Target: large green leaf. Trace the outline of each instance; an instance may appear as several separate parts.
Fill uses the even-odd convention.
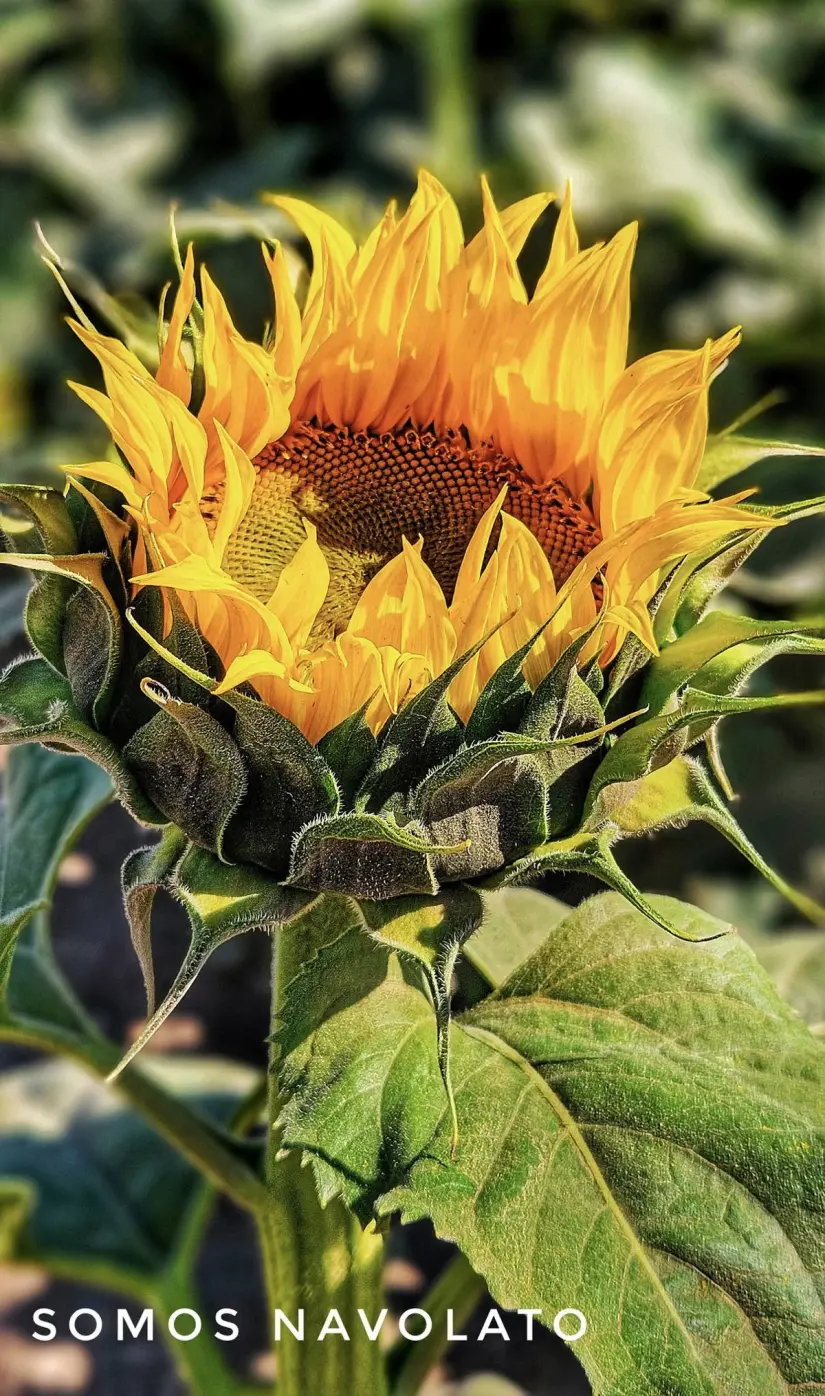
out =
[[[485,897],[485,912],[482,926],[465,947],[465,956],[491,986],[498,987],[530,955],[536,951],[550,932],[571,911],[568,906],[552,897],[528,888],[506,888]]]
[[[111,784],[104,771],[81,756],[57,754],[38,745],[27,745],[10,751],[4,781],[4,796],[0,818],[0,983],[5,985],[17,937],[31,917],[48,905],[59,866],[69,848],[88,821],[111,797]]]
[[[73,1064],[58,1058],[6,1074],[0,1084],[0,1256],[7,1261],[38,1264],[56,1275],[113,1288],[152,1309],[160,1333],[175,1310],[200,1307],[192,1273],[212,1208],[213,1192],[184,1157],[138,1116]],[[248,1126],[250,1092],[256,1085],[255,1073],[235,1063],[154,1059],[154,1088],[186,1113],[194,1106],[217,1129],[234,1119]],[[198,1377],[196,1389],[214,1396],[241,1396],[242,1386],[228,1369],[210,1335],[204,1330],[174,1355],[182,1376]]]
[[[359,903],[359,909],[367,928],[379,943],[396,951],[424,972],[432,995],[435,1011],[439,1064],[451,1111],[454,1143],[457,1138],[457,1124],[449,1065],[452,978],[460,949],[481,925],[484,909],[481,894],[471,887],[460,885],[442,889],[438,896],[408,896],[385,901]]]
[[[565,1307],[582,1309],[589,1332],[575,1345],[599,1396],[768,1396],[819,1389],[825,1373],[822,1259],[825,1248],[825,1054],[799,1018],[782,1001],[745,944],[735,934],[698,944],[672,938],[612,893],[592,899],[560,923],[498,993],[480,1003],[452,1027],[452,1068],[460,1139],[454,1157],[425,1000],[379,951],[351,933],[320,954],[311,975],[294,981],[282,1029],[283,1083],[291,1095],[284,1114],[285,1143],[310,1153],[324,1192],[340,1191],[363,1216],[399,1210],[406,1220],[429,1215],[439,1233],[455,1240],[504,1306],[542,1308],[546,1319]],[[719,925],[696,909],[659,897],[661,912],[692,937],[710,935]]]
[[[52,1271],[144,1293],[159,1280],[186,1232],[187,1212],[202,1187],[196,1172],[172,1147],[111,1093],[72,1063],[56,1059],[6,1073],[0,1085],[0,1179],[26,1187],[30,1201],[13,1242],[7,1230],[4,1247],[16,1260],[40,1262]],[[167,1089],[192,1099],[218,1123],[227,1125],[240,1100],[254,1084],[255,1072],[232,1063],[156,1059],[151,1070]]]

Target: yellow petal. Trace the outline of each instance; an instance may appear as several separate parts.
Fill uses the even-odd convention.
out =
[[[287,672],[284,664],[268,651],[256,649],[235,658],[227,667],[223,678],[213,691],[217,694],[221,694],[262,677],[284,678]]]
[[[162,349],[156,379],[159,385],[173,393],[185,404],[189,403],[191,391],[191,371],[182,350],[184,330],[195,300],[194,259],[193,249],[191,243],[187,249],[184,267]]]
[[[232,534],[248,510],[256,482],[255,470],[245,451],[231,439],[220,423],[216,423],[217,434],[222,447],[225,467],[224,490],[220,511],[212,542],[218,562],[222,562],[227,544]]]
[[[271,280],[276,311],[273,357],[276,374],[293,389],[301,361],[302,353],[301,343],[302,339],[301,316],[281,244],[277,242],[271,256],[265,245],[262,249],[265,263]]]
[[[283,625],[293,647],[300,649],[306,646],[313,626],[326,597],[329,585],[329,567],[325,556],[318,544],[316,527],[307,520],[303,520],[307,537],[282,571],[268,606]]]
[[[347,628],[348,633],[362,635],[379,647],[389,646],[404,654],[422,656],[433,674],[442,672],[455,654],[455,633],[442,589],[421,557],[421,544],[413,546],[405,538],[402,552],[385,565],[368,584],[361,596]]]
[[[547,263],[537,283],[534,295],[534,301],[540,300],[565,266],[576,258],[579,252],[579,240],[572,212],[572,190],[571,183],[568,179]]]

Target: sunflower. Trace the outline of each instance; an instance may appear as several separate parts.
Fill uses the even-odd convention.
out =
[[[609,666],[629,632],[656,651],[648,606],[667,567],[744,529],[765,527],[764,515],[745,512],[737,498],[716,502],[694,489],[706,441],[709,384],[739,340],[736,330],[696,350],[656,352],[627,366],[630,275],[637,228],[630,224],[607,243],[581,250],[567,190],[544,269],[530,296],[518,268],[518,253],[553,196],[539,193],[500,211],[482,180],[483,228],[466,243],[455,202],[437,180],[423,172],[408,209],[400,216],[392,203],[360,247],[329,214],[293,197],[272,196],[310,244],[313,268],[301,306],[282,246],[262,249],[274,299],[273,328],[260,345],[241,336],[214,281],[187,250],[153,376],[122,344],[77,321],[73,328],[101,364],[106,392],[72,384],[110,430],[120,458],[71,468],[71,477],[115,488],[135,526],[129,565],[132,590],[161,589],[169,628],[173,597],[222,662],[220,694],[247,685],[316,743],[349,716],[363,710],[373,733],[461,656],[469,656],[450,684],[449,704],[463,722],[500,666],[533,640],[523,672],[534,690],[577,636],[587,635],[579,660]]]
[[[319,935],[344,925],[341,896],[373,937],[417,962],[430,981],[446,1083],[450,972],[460,947],[482,922],[489,891],[548,873],[585,872],[612,887],[677,936],[685,930],[632,883],[612,852],[620,840],[700,819],[722,833],[809,917],[823,912],[766,865],[735,822],[715,733],[723,717],[757,708],[821,700],[821,693],[743,697],[750,673],[777,652],[825,653],[820,627],[731,615],[709,603],[769,529],[822,503],[776,509],[707,497],[696,483],[740,468],[706,457],[708,387],[738,340],[737,330],[696,350],[660,352],[626,366],[633,226],[582,252],[566,194],[545,268],[529,296],[516,259],[550,195],[534,195],[500,212],[483,182],[484,227],[466,244],[454,202],[424,173],[404,215],[391,205],[360,248],[331,216],[290,196],[274,200],[310,243],[313,270],[299,299],[283,248],[263,249],[274,300],[273,327],[260,345],[242,337],[209,273],[175,248],[180,281],[167,315],[162,303],[156,373],[79,313],[73,328],[101,363],[106,391],[73,385],[109,428],[118,458],[70,468],[66,490],[0,483],[8,563],[34,574],[24,621],[34,649],[0,676],[0,744],[38,742],[89,756],[110,774],[117,797],[141,823],[164,831],[123,865],[126,906],[152,998],[148,915],[159,886],[186,904],[194,936],[177,981],[133,1052],[177,1001],[214,947],[241,930],[283,928],[320,907]]]

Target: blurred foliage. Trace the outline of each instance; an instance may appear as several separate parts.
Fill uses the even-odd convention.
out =
[[[293,235],[257,195],[267,187],[309,192],[362,228],[391,195],[409,195],[418,163],[427,163],[454,190],[469,228],[478,224],[477,171],[487,169],[500,202],[571,179],[584,236],[604,237],[632,216],[643,221],[634,285],[633,353],[690,343],[741,321],[746,340],[714,391],[716,423],[722,426],[766,393],[779,390],[764,433],[799,440],[825,440],[825,89],[825,7],[817,0],[257,0],[0,0],[0,474],[36,478],[105,448],[98,424],[65,386],[65,378],[89,378],[88,357],[63,324],[62,293],[38,258],[35,220],[98,324],[110,323],[151,360],[158,293],[173,271],[168,232],[170,203],[176,202],[179,237],[196,239],[247,334],[259,334],[269,304],[256,245],[262,236]],[[724,744],[733,777],[743,792],[741,818],[767,854],[822,894],[825,877],[825,814],[810,763],[825,753],[824,725],[814,713],[745,721]],[[759,613],[821,615],[825,609],[824,528],[816,519],[773,537],[724,603]],[[633,868],[650,889],[685,890],[687,871],[725,879],[730,857],[703,835],[665,841]],[[777,461],[752,473],[771,501],[823,491],[819,462]],[[527,278],[538,273],[553,215],[531,237],[524,256]]]

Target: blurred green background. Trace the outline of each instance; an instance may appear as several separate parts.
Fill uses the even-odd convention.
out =
[[[825,6],[815,0],[425,0],[0,0],[0,473],[35,478],[106,448],[97,422],[65,386],[66,377],[89,378],[93,366],[65,326],[62,294],[37,255],[36,221],[99,325],[110,324],[150,360],[159,291],[173,272],[167,223],[173,201],[181,239],[194,238],[248,335],[259,335],[269,305],[257,246],[262,234],[293,234],[257,197],[264,188],[305,192],[363,228],[390,196],[410,194],[420,162],[436,171],[458,197],[468,230],[478,225],[478,171],[487,170],[500,203],[572,178],[577,215],[586,238],[605,237],[631,216],[643,224],[634,278],[632,353],[695,343],[738,322],[745,326],[744,344],[713,391],[715,425],[724,425],[767,392],[779,399],[755,430],[796,440],[825,442],[825,86]],[[825,885],[825,814],[809,769],[825,748],[821,721],[811,713],[763,722],[751,717],[725,739],[727,755],[743,793],[741,817],[766,852],[815,890]],[[816,615],[825,611],[825,530],[814,520],[773,538],[726,604]],[[646,884],[696,893],[697,870],[734,877],[739,890],[756,884],[710,836],[692,834],[630,855]],[[788,458],[752,472],[773,499],[822,491],[822,462]],[[550,212],[531,237],[525,256],[527,278],[540,266],[553,224]],[[790,666],[767,682],[795,677]]]
[[[181,240],[194,239],[247,335],[259,336],[270,303],[257,246],[262,236],[294,234],[257,196],[266,188],[305,193],[362,230],[392,196],[410,195],[419,163],[429,165],[457,196],[469,232],[479,224],[478,173],[487,171],[500,204],[572,179],[577,216],[585,239],[605,238],[631,217],[642,222],[633,286],[632,355],[692,344],[741,322],[745,341],[712,393],[714,425],[721,428],[767,393],[776,403],[748,429],[769,437],[825,444],[825,9],[820,0],[227,0],[0,0],[0,478],[56,479],[56,466],[96,456],[107,447],[96,420],[64,385],[67,378],[95,381],[94,366],[65,325],[66,302],[40,258],[36,222],[98,326],[110,326],[151,361],[159,293],[174,272],[168,236],[172,202]],[[741,822],[766,856],[814,895],[825,896],[825,716],[812,708],[729,721],[722,742]],[[795,917],[719,837],[696,826],[628,849],[622,860],[642,887],[685,896],[738,923],[759,943],[788,996],[815,1022],[825,997],[825,935],[781,939]],[[120,914],[117,866],[142,835],[117,812],[94,825],[58,898],[56,942],[61,961],[96,1019],[119,1041],[143,1011],[139,975]],[[259,1063],[266,1029],[266,967],[255,937],[226,947],[214,977],[205,972],[187,1001],[191,1036],[184,1043]],[[774,534],[722,603],[759,614],[825,618],[825,523],[815,518]],[[793,457],[758,466],[747,479],[775,501],[825,493],[825,461]],[[97,1374],[74,1385],[97,1396],[144,1393],[149,1369],[97,1351]],[[760,690],[821,685],[825,666],[808,659],[775,663],[759,674]],[[15,641],[25,586],[15,575],[0,578],[0,641]],[[170,978],[182,954],[182,931],[167,908],[158,938],[162,977]],[[500,1367],[531,1392],[546,1390],[546,1359],[536,1358],[534,1375],[503,1352]],[[550,211],[530,238],[524,258],[527,281],[540,267],[554,222]],[[248,1285],[251,1241],[243,1237],[232,1253]],[[570,901],[595,888],[570,880],[551,889]],[[571,1362],[551,1389],[583,1392]]]
[[[94,446],[94,423],[62,385],[67,374],[89,375],[90,366],[63,327],[61,295],[35,255],[34,220],[67,264],[86,269],[72,281],[140,344],[151,347],[158,291],[171,272],[168,233],[169,202],[179,204],[178,224],[229,287],[235,310],[249,334],[259,331],[267,303],[255,245],[263,232],[288,231],[257,200],[262,189],[290,188],[327,201],[357,226],[372,218],[390,195],[408,195],[421,162],[433,169],[458,197],[468,226],[478,223],[478,171],[487,170],[500,202],[573,179],[576,210],[586,236],[606,236],[631,216],[644,225],[635,276],[634,351],[696,342],[739,321],[746,326],[745,346],[716,396],[722,420],[773,387],[786,390],[788,400],[770,425],[809,434],[825,433],[820,368],[825,342],[825,8],[815,0],[766,4],[713,0],[504,0],[500,4],[469,0],[0,0],[0,210],[0,374],[5,470],[40,472],[50,463],[78,458]],[[550,214],[527,250],[536,266],[552,225]]]

